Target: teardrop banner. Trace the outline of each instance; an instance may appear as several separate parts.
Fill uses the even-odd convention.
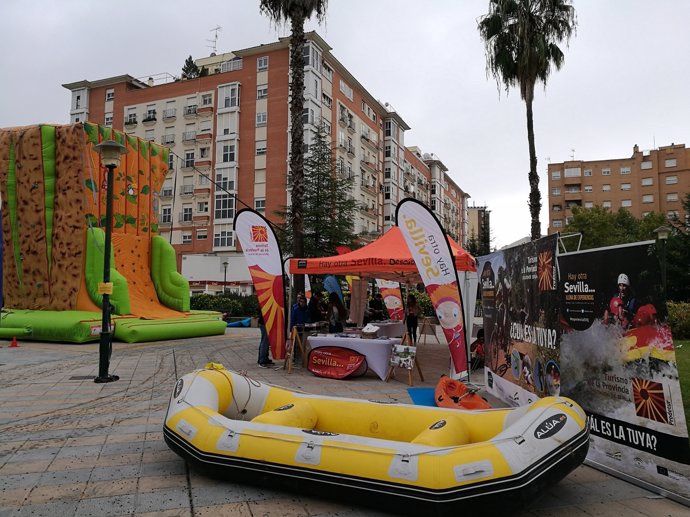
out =
[[[259,213],[251,209],[242,209],[236,215],[234,222],[234,231],[239,241],[247,263],[257,295],[260,309],[264,320],[273,359],[283,359],[285,355],[286,333],[286,326],[284,272],[282,255],[277,238],[269,222]]]
[[[414,199],[405,199],[396,206],[396,222],[414,259],[447,341],[456,374],[464,376],[468,371],[466,334],[462,299],[457,278],[455,263],[447,237],[440,223],[433,213],[422,203]]]

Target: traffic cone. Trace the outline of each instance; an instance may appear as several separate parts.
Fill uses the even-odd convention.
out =
[[[11,348],[15,348],[19,346],[18,345],[17,341],[16,336],[13,336],[11,343],[9,347]]]

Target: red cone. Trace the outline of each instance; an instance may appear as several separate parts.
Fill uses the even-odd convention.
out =
[[[15,348],[19,346],[18,345],[17,340],[15,335],[12,339],[12,341],[9,347],[11,348]]]

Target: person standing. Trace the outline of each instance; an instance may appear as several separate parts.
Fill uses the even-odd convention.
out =
[[[269,344],[268,335],[265,327],[265,323],[261,312],[259,312],[258,320],[258,324],[261,334],[261,338],[259,346],[258,360],[258,364],[260,368],[267,368],[274,365],[274,362],[269,359]]]
[[[419,307],[416,300],[416,297],[410,293],[407,299],[406,316],[405,316],[408,334],[414,347],[417,343],[417,333],[418,323]]]
[[[304,325],[311,322],[311,321],[307,305],[307,301],[304,294],[299,294],[297,298],[297,303],[294,304],[292,310],[290,324],[291,336],[293,328],[297,328],[297,333],[302,344],[304,347]],[[300,364],[302,360],[301,355],[301,350],[293,344],[293,359],[295,364]]]
[[[313,291],[307,307],[308,309],[310,321],[312,323],[323,321],[324,317],[320,306],[322,297],[321,293],[317,291]]]
[[[347,310],[338,296],[334,291],[329,296],[328,314],[329,322],[329,333],[339,333],[344,331],[344,323],[347,319]]]

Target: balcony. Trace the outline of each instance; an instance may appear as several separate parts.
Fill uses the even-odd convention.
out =
[[[166,218],[166,216],[162,216],[159,222],[159,226],[162,227],[170,227],[172,224],[169,213]]]
[[[143,125],[148,126],[154,125],[156,123],[157,119],[156,114],[156,110],[152,110],[148,112],[147,112],[142,121]]]
[[[183,139],[182,137],[183,142],[192,142],[196,140],[196,131],[185,131],[183,134]]]
[[[204,158],[200,158],[195,161],[195,167],[198,168],[206,167],[210,167],[211,163],[211,159],[210,158],[202,157]]]
[[[191,212],[188,212],[184,213],[178,214],[178,222],[182,225],[191,225],[192,223],[192,216]]]
[[[377,214],[375,208],[370,208],[364,207],[360,209],[360,212],[367,217],[373,220],[377,219]]]
[[[196,140],[199,141],[210,141],[212,138],[212,133],[208,130],[202,130],[202,132],[197,133],[196,136]]]
[[[180,192],[180,197],[189,197],[193,196],[194,189],[194,185],[182,185]]]
[[[355,157],[355,150],[353,145],[348,145],[346,148],[347,155],[353,158]]]
[[[367,170],[373,173],[376,173],[376,167],[375,163],[374,163],[364,159],[360,161],[360,165]]]
[[[129,115],[125,121],[125,125],[124,123],[126,129],[132,129],[136,127],[137,125],[137,119],[136,115]]]
[[[176,108],[168,108],[170,109],[165,109],[163,112],[163,120],[166,121],[171,121],[176,119]]]
[[[184,107],[184,114],[185,118],[193,118],[197,116],[197,105],[190,105]]]
[[[161,140],[162,145],[173,146],[175,143],[175,135],[173,134],[169,134],[167,135],[162,135]]]
[[[365,192],[373,196],[376,196],[377,192],[376,191],[376,187],[371,185],[361,184],[361,189]]]
[[[173,197],[173,192],[172,188],[164,188],[161,192],[159,197],[162,199],[171,198]]]
[[[368,135],[362,134],[361,137],[362,142],[373,150],[377,152],[378,148],[377,142],[372,140]]]
[[[209,185],[196,185],[194,188],[193,192],[195,197],[198,196],[209,196],[211,192],[211,186]]]
[[[212,114],[214,110],[212,105],[204,105],[202,106],[197,108],[197,114],[201,116],[207,116]]]
[[[210,224],[210,214],[208,213],[198,213],[193,215],[193,224],[196,226],[206,226]]]

